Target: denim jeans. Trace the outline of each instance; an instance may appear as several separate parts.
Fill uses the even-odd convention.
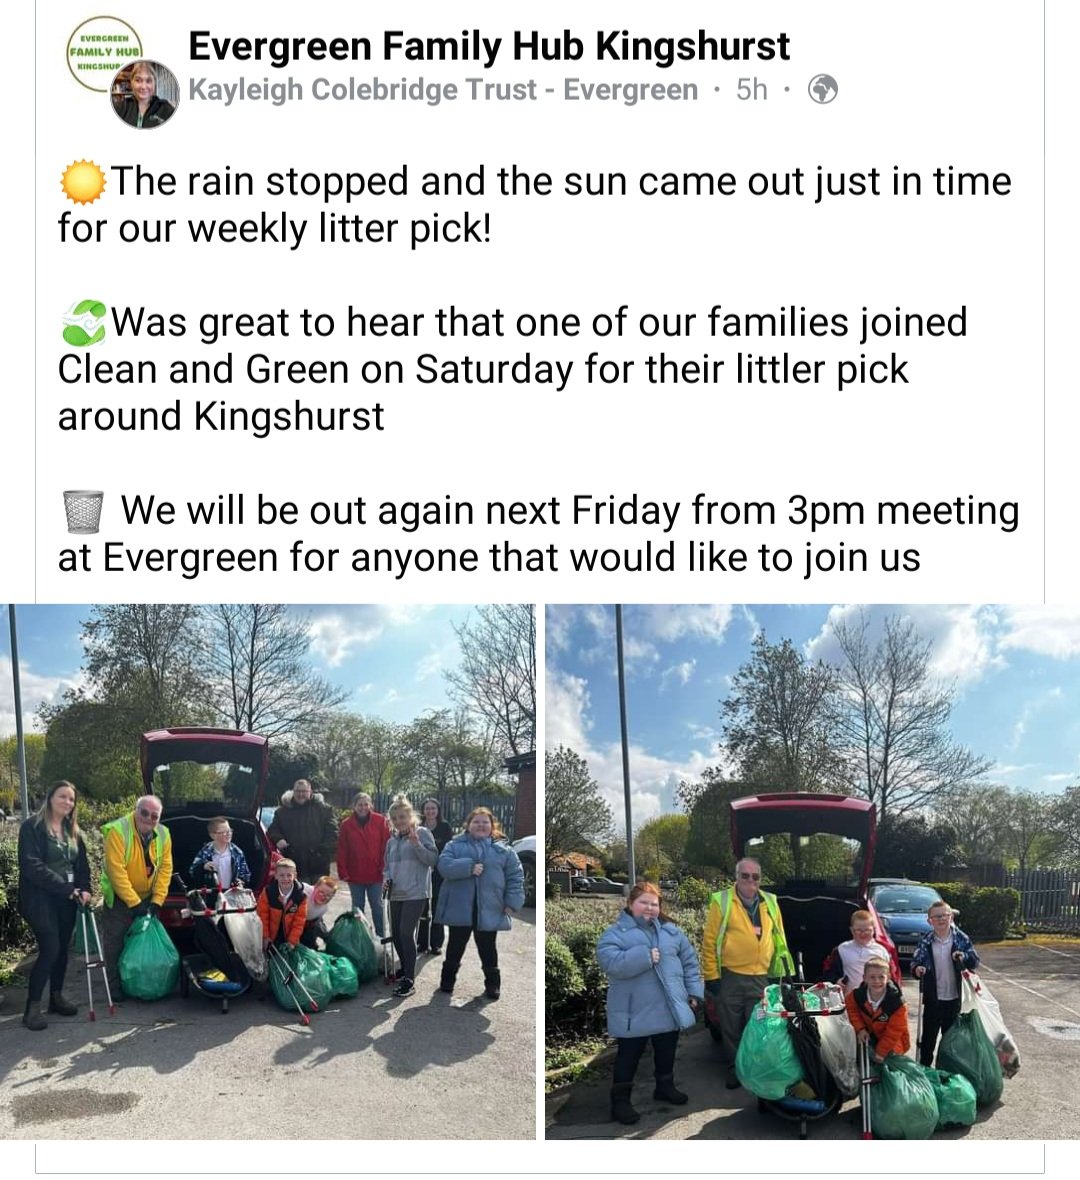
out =
[[[365,898],[370,902],[372,920],[376,935],[381,939],[385,934],[381,883],[365,884],[360,884],[348,882],[352,908],[365,912]]]

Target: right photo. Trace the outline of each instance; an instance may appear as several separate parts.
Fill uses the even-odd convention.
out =
[[[1075,1095],[1080,1087],[1080,607],[965,605],[633,605],[553,605],[546,608],[545,783],[545,1134],[548,1139],[1064,1139],[1080,1137]]]

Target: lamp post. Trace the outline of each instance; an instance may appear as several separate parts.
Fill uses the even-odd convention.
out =
[[[636,882],[636,872],[633,835],[630,784],[628,740],[622,626],[622,606],[617,604],[615,610],[618,678],[625,813],[626,835],[628,862],[628,879],[631,889]]]

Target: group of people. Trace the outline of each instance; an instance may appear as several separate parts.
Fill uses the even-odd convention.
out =
[[[674,1085],[674,1065],[679,1032],[693,1025],[706,1002],[719,1029],[728,1089],[739,1088],[735,1060],[742,1034],[769,983],[795,973],[777,897],[761,888],[761,865],[746,857],[736,864],[734,886],[714,893],[709,901],[700,958],[682,930],[663,912],[661,891],[649,882],[633,886],[624,909],[598,939],[596,959],[609,981],[607,1000],[608,1033],[617,1041],[611,1096],[611,1119],[629,1126],[641,1117],[632,1104],[633,1078],[648,1042],[652,1042],[656,1100],[684,1105],[689,1096]],[[868,910],[857,910],[851,918],[851,938],[837,946],[824,965],[825,977],[844,984],[846,1010],[859,1042],[869,1047],[871,1059],[879,1063],[890,1053],[906,1054],[910,1049],[908,1014],[902,991],[892,979],[888,950],[874,939],[874,919]],[[969,937],[954,924],[951,907],[939,900],[928,908],[931,930],[922,937],[913,956],[913,975],[919,980],[923,999],[923,1032],[919,1051],[921,1065],[932,1065],[938,1039],[959,1015],[962,971],[976,969],[980,959]]]
[[[267,833],[276,848],[271,878],[257,900],[265,945],[302,942],[315,950],[328,933],[324,920],[341,880],[348,884],[354,910],[369,908],[378,939],[385,939],[384,901],[388,902],[391,937],[400,965],[395,996],[413,995],[418,954],[440,955],[447,944],[438,989],[452,994],[469,939],[476,940],[487,998],[499,999],[501,983],[496,939],[525,901],[523,869],[490,809],[474,807],[457,836],[443,819],[437,799],[426,799],[419,815],[404,796],[397,796],[385,817],[374,810],[369,794],[357,794],[349,815],[339,826],[337,816],[304,779],[283,797]],[[34,1031],[48,1027],[42,1004],[47,987],[49,1012],[74,1016],[78,1007],[62,992],[78,910],[92,903],[92,884],[85,840],[77,821],[77,792],[72,783],[60,780],[49,789],[42,807],[20,826],[18,909],[34,933],[39,952],[31,973],[23,1024]],[[151,794],[138,799],[132,812],[105,825],[100,918],[101,949],[113,997],[122,996],[118,965],[127,932],[137,917],[157,914],[165,903],[174,874],[172,838],[162,818],[162,800]],[[195,855],[189,871],[195,897],[254,884],[251,869],[226,816],[208,821],[208,840]],[[330,875],[331,858],[336,856],[338,877]]]

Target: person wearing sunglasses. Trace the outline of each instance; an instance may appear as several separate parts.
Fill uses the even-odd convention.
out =
[[[104,865],[101,881],[104,904],[101,913],[100,935],[110,986],[114,996],[122,995],[118,965],[126,934],[135,918],[147,914],[156,916],[165,900],[173,873],[172,841],[168,830],[161,822],[162,802],[157,796],[147,795],[138,800],[132,813],[104,825]]]
[[[761,867],[759,861],[744,857],[735,866],[735,886],[712,894],[704,928],[701,963],[705,984],[707,1011],[711,1020],[721,1028],[721,1050],[726,1072],[726,1085],[731,1090],[740,1086],[735,1071],[735,1059],[742,1033],[769,982],[787,975],[794,975],[794,964],[787,943],[781,914],[776,896],[761,889]]]

